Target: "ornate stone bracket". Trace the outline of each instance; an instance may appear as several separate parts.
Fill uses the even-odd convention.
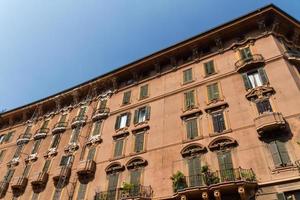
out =
[[[68,154],[72,154],[78,150],[79,148],[79,147],[78,143],[69,143],[69,145],[64,148],[65,153]]]
[[[274,88],[267,85],[263,85],[265,86],[262,86],[250,89],[246,94],[247,95],[245,95],[248,100],[252,101],[257,99],[261,99],[267,97],[268,97],[274,94],[275,92]]]
[[[37,153],[33,154],[27,155],[29,156],[25,159],[25,163],[30,163],[34,162],[38,159],[37,154]]]
[[[7,163],[7,167],[9,167],[9,168],[18,166],[20,158],[19,160],[19,156],[18,158],[14,158],[10,161]]]
[[[56,156],[57,154],[58,153],[56,148],[51,148],[44,154],[44,158],[47,158],[45,159],[50,158]]]
[[[102,140],[100,135],[94,135],[96,136],[91,136],[86,143],[86,146],[90,146],[88,147],[93,146],[100,144],[102,141]]]

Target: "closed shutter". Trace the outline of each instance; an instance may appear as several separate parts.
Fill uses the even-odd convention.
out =
[[[45,120],[47,121],[44,121],[41,128],[44,129],[42,128],[47,128],[49,121],[50,120]]]
[[[187,137],[189,139],[193,139],[198,136],[198,132],[197,119],[191,119],[186,121]]]
[[[21,152],[23,148],[23,144],[22,146],[17,146],[16,152],[15,153],[13,157],[14,158],[18,158],[19,157]]]
[[[120,115],[116,117],[115,130],[116,128],[116,130],[120,128],[121,116]]]
[[[149,121],[150,119],[151,108],[152,107],[148,106],[146,108],[146,120]]]
[[[118,182],[118,180],[119,174],[117,173],[113,174],[108,175],[108,190],[112,190],[117,188]]]
[[[105,99],[106,100],[101,100],[100,105],[99,109],[100,108],[101,109],[105,109],[107,104],[107,100]]]
[[[135,170],[131,170],[130,173],[130,183],[134,185],[134,186],[138,186],[140,183],[141,173],[141,169],[133,169]]]
[[[218,155],[218,159],[220,171],[220,174],[223,181],[227,181],[234,180],[233,164],[232,161],[231,152],[227,151],[228,152],[219,152]]]
[[[210,101],[214,100],[219,99],[219,92],[218,83],[215,83],[207,86],[208,94],[208,98]]]
[[[185,70],[183,73],[183,81],[184,83],[192,81],[192,69],[187,69],[189,70]]]
[[[281,159],[282,163],[282,164],[287,165],[287,164],[291,164],[290,158],[289,157],[288,152],[285,146],[285,143],[279,140],[276,140],[276,142]]]
[[[101,121],[97,121],[95,122],[94,123],[94,128],[92,134],[92,136],[98,135],[100,131],[101,123]]]
[[[79,112],[78,116],[83,117],[85,114],[87,107],[85,106],[83,107],[81,107]]]
[[[204,66],[206,75],[210,75],[214,73],[215,71],[214,66],[214,62],[212,61],[208,61],[210,62],[204,63]]]
[[[256,103],[256,106],[259,114],[261,114],[265,112],[272,112],[272,108],[270,104],[269,100],[262,100],[264,101],[260,101]]]
[[[31,154],[35,154],[37,152],[41,142],[41,139],[37,140],[34,142],[34,144]]]
[[[123,105],[130,103],[131,93],[131,91],[126,91],[123,96]]]
[[[74,129],[73,130],[70,142],[73,143],[77,143],[81,128],[80,126],[78,127],[77,127]]]
[[[63,114],[60,119],[60,122],[65,122],[66,120],[67,114]]]
[[[11,141],[12,137],[13,137],[14,131],[13,131],[9,132],[9,133],[5,135],[4,142],[6,142],[6,143]]]
[[[77,200],[84,200],[85,199],[85,195],[87,188],[87,184],[84,184],[79,182],[79,187],[78,191]]]
[[[42,172],[48,172],[48,170],[50,166],[51,160],[46,160],[43,167]]]
[[[280,200],[287,200],[284,194],[285,193],[277,193],[277,199]]]
[[[0,150],[0,163],[2,161],[5,154],[6,150]]]
[[[68,162],[68,156],[62,156],[60,163],[60,166],[66,166]]]
[[[200,158],[198,157],[194,157],[192,158],[187,160],[188,164],[189,176],[189,183],[191,187],[195,186],[199,186],[201,183],[201,177],[200,175],[201,171],[201,167]]]
[[[280,154],[277,147],[276,141],[273,141],[268,144],[274,163],[274,164],[276,167],[280,167],[282,164],[282,163],[281,159]]]
[[[129,111],[127,114],[126,126],[129,127],[130,126],[131,118],[131,114]]]
[[[264,86],[265,85],[269,83],[265,70],[264,69],[264,68],[259,68],[258,71],[260,78]]]
[[[91,147],[88,152],[87,159],[88,160],[93,160],[96,152],[96,147]]]
[[[57,148],[60,140],[60,134],[55,134],[53,137],[52,142],[50,148]]]
[[[249,47],[245,48],[244,48],[239,51],[242,59],[251,59],[252,58],[252,54]]]
[[[137,124],[138,123],[139,115],[139,109],[136,109],[134,112],[134,124]]]
[[[226,128],[225,125],[224,116],[222,111],[214,113],[212,115],[213,124],[214,132],[218,132],[219,133],[223,132]]]
[[[114,157],[117,157],[122,155],[123,147],[123,141],[125,140],[121,139],[120,140],[116,140],[115,144]]]
[[[145,86],[141,86],[140,91],[140,99],[142,99],[148,96],[148,85],[143,85]]]
[[[26,134],[30,134],[30,133],[32,126],[30,125],[31,126],[27,126],[25,132],[25,136]]]
[[[246,89],[247,90],[252,88],[252,86],[247,74],[248,73],[243,73],[242,76],[244,83],[244,85]]]
[[[186,92],[185,95],[185,108],[188,109],[193,108],[194,104],[195,106],[194,91],[188,91],[190,92]]]
[[[15,171],[15,169],[9,169],[4,177],[4,179],[6,182],[10,182],[12,178]]]
[[[144,133],[137,133],[135,136],[135,147],[134,151],[136,152],[140,152],[143,151],[144,141]]]
[[[26,177],[29,175],[29,170],[30,172],[31,165],[26,165],[24,171],[23,172],[23,176]]]

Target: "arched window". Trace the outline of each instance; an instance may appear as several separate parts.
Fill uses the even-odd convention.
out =
[[[137,157],[132,159],[127,162],[126,166],[130,173],[130,183],[136,186],[141,184],[141,178],[142,172],[144,167],[147,166],[148,162],[144,159],[140,157]]]
[[[108,184],[107,191],[108,199],[115,199],[117,190],[116,190],[118,186],[119,174],[125,170],[125,167],[119,163],[117,162],[118,163],[113,163],[108,166],[105,170],[107,175],[108,180]]]

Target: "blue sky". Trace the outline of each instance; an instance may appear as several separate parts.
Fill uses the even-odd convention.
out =
[[[245,14],[270,3],[273,3],[294,17],[300,20],[300,0],[278,0],[274,1],[260,0],[129,0],[46,0],[42,1],[34,0],[0,0],[0,7],[0,103],[0,110],[5,109],[9,110],[48,96],[83,82],[178,42]]]

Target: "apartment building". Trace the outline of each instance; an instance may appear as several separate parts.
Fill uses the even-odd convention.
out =
[[[267,200],[300,200],[300,22],[273,5],[269,5],[253,12],[110,72],[69,89],[21,107],[0,114],[0,198],[17,200],[58,199],[89,199],[102,200],[131,199],[192,200],[197,199],[210,200],[246,200],[250,199]]]

